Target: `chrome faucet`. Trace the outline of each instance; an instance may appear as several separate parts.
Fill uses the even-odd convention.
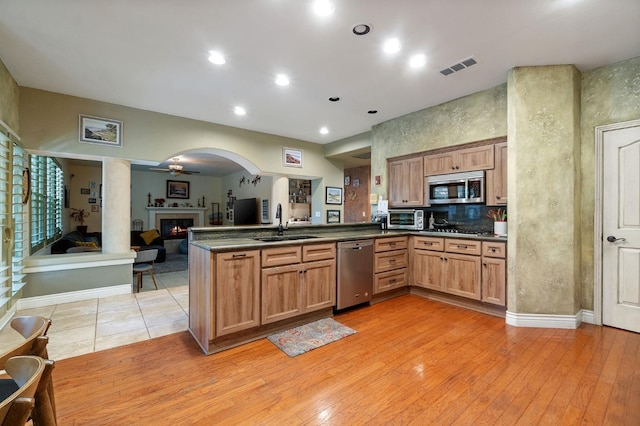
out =
[[[278,232],[278,236],[282,236],[284,233],[284,229],[282,223],[282,207],[280,203],[277,204],[276,214],[276,218],[279,219]]]

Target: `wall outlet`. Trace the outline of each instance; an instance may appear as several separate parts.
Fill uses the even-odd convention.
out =
[[[363,217],[366,217],[365,211],[363,211],[362,214]]]
[[[316,211],[315,213],[315,217],[318,218],[320,218],[320,211]]]

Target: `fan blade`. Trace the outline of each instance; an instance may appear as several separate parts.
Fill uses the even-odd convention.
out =
[[[171,170],[164,168],[149,168],[149,170],[154,171],[159,171],[168,172]]]
[[[190,171],[182,170],[182,172],[180,173],[189,175],[194,174],[198,174],[201,172],[197,171]]]

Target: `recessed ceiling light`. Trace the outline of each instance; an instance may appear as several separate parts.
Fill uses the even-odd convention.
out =
[[[325,135],[329,133],[329,129],[326,127],[321,127],[319,131],[319,133]]]
[[[371,30],[371,26],[367,24],[359,24],[354,26],[352,30],[354,34],[359,35],[359,36],[368,34]]]
[[[289,85],[290,82],[287,76],[283,74],[278,74],[276,77],[275,83],[280,86],[285,86]]]
[[[334,4],[328,0],[316,0],[313,5],[314,12],[319,16],[326,16],[330,15],[334,12],[335,8]]]
[[[401,46],[400,42],[397,38],[393,38],[386,41],[383,47],[384,52],[390,54],[396,53],[401,50]]]
[[[409,65],[413,68],[418,68],[424,66],[426,63],[426,56],[423,54],[416,54],[410,58]]]
[[[243,107],[239,106],[235,106],[237,107],[234,107],[234,113],[237,115],[242,116],[246,115],[246,111]]]
[[[218,65],[224,64],[227,62],[226,61],[224,57],[221,53],[217,51],[211,50],[210,52],[209,50],[209,55],[208,60],[212,63]]]

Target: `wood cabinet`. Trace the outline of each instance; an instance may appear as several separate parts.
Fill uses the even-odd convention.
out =
[[[485,145],[483,146],[467,148],[443,153],[424,155],[424,170],[425,176],[428,176],[458,172],[494,169],[494,145]]]
[[[412,284],[425,288],[441,291],[477,300],[481,300],[481,242],[475,240],[414,236],[413,241]]]
[[[233,333],[260,325],[260,250],[249,250],[236,252],[220,253],[215,255],[216,272],[215,299],[215,324],[216,336],[221,336]]]
[[[506,306],[506,244],[499,242],[490,242],[486,241],[482,243],[482,301],[501,306]]]
[[[495,145],[495,165],[493,170],[487,170],[486,175],[486,202],[487,206],[492,206],[507,205],[507,142],[502,142]]]
[[[408,159],[389,161],[388,165],[389,179],[389,207],[407,207],[422,206],[424,198],[424,180],[423,161],[422,156]]]
[[[379,238],[374,241],[374,294],[378,294],[387,291],[406,286],[408,285],[408,266],[409,262],[408,255],[408,237],[391,237]]]
[[[262,250],[262,325],[271,323],[335,305],[336,294],[335,243],[299,246],[281,247]]]

